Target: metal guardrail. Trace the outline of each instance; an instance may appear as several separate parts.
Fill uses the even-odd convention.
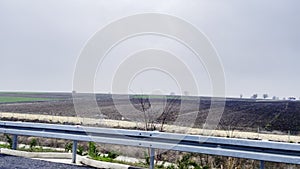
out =
[[[103,128],[52,124],[36,123],[20,122],[0,121],[0,133],[4,133],[13,135],[13,149],[17,149],[17,140],[18,136],[31,136],[62,139],[73,140],[73,155],[72,162],[76,161],[77,141],[91,142],[90,141],[99,143],[114,144],[150,148],[150,168],[154,168],[154,149],[165,149],[178,151],[200,153],[205,154],[225,156],[258,160],[262,161],[260,167],[264,169],[264,161],[278,162],[283,163],[300,164],[300,145],[296,144],[265,141],[229,138],[212,137],[196,135],[190,135],[149,131],[130,130],[122,129]]]

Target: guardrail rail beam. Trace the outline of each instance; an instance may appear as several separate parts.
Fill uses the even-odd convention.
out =
[[[189,152],[222,156],[226,156],[256,160],[260,160],[260,167],[264,169],[264,161],[295,164],[300,164],[300,145],[293,143],[286,143],[267,141],[230,138],[215,137],[196,135],[192,135],[160,132],[156,131],[146,131],[122,129],[104,128],[80,126],[37,123],[0,121],[0,133],[9,134],[13,135],[13,149],[17,149],[17,136],[28,136],[52,138],[60,139],[73,140],[72,155],[72,162],[75,163],[76,159],[77,145],[78,141],[122,145],[141,147],[150,149],[150,167],[154,167],[154,161],[155,149],[165,149],[177,151]]]

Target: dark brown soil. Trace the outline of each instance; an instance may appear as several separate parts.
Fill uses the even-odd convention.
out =
[[[171,125],[180,116],[188,115],[187,113],[197,112],[197,117],[193,127],[201,127],[206,120],[211,104],[211,98],[207,97],[183,97],[185,98],[175,97],[169,98],[164,109],[158,109],[161,105],[163,100],[160,98],[151,98],[151,104],[148,103],[148,99],[141,97],[136,97],[130,96],[130,104],[125,100],[129,100],[127,95],[115,95],[113,100],[112,95],[106,94],[97,94],[96,98],[98,106],[93,106],[91,100],[85,95],[77,95],[76,103],[80,103],[75,112],[72,94],[68,93],[39,93],[33,94],[27,93],[0,93],[0,96],[27,97],[50,98],[54,100],[50,101],[13,103],[0,103],[0,112],[10,112],[36,114],[41,114],[65,116],[76,116],[100,118],[114,119],[118,120],[143,121],[144,115],[140,110],[143,109],[141,101],[144,102],[144,110],[150,109],[149,107],[153,108],[152,111],[147,111],[154,121],[159,123],[164,120]],[[227,98],[226,100],[222,99],[225,103],[224,111],[218,127],[225,129],[229,128],[249,131],[257,130],[258,127],[265,130],[270,130],[289,131],[296,133],[300,130],[300,101],[281,101],[263,100],[241,99],[233,99]],[[182,121],[183,125],[190,123],[190,121]],[[212,111],[218,111],[216,108]],[[223,105],[220,102],[219,106]]]

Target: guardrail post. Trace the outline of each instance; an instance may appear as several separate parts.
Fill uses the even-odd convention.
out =
[[[264,168],[265,164],[265,163],[262,159],[260,162],[260,169],[264,169],[265,167]]]
[[[12,145],[12,149],[15,150],[17,149],[18,137],[18,135],[13,135]]]
[[[72,152],[72,163],[76,163],[76,159],[77,147],[77,140],[75,140],[73,141]]]
[[[154,163],[155,149],[154,148],[150,148],[150,169],[154,169]]]

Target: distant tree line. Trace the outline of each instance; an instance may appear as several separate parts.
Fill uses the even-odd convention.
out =
[[[294,97],[287,97],[289,98],[283,97],[282,100],[288,100],[286,99],[291,100],[296,100],[296,98]],[[257,99],[258,98],[258,94],[254,94],[249,98],[253,99]],[[269,95],[266,93],[262,95],[262,98],[265,99],[269,98]],[[272,100],[280,100],[280,98],[276,96],[274,96],[273,95]],[[243,98],[243,94],[240,94],[240,98]],[[299,99],[300,101],[300,96]]]

